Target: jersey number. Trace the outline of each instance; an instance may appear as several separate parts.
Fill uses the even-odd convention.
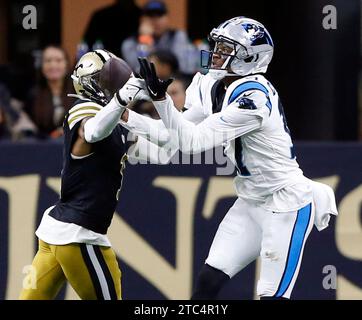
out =
[[[240,175],[245,176],[249,176],[251,175],[249,171],[245,165],[244,165],[242,160],[243,154],[242,149],[242,141],[240,137],[236,139],[235,140],[235,158],[237,166],[237,170]]]
[[[123,173],[125,169],[126,163],[126,162],[128,159],[128,155],[125,153],[122,157],[120,161],[120,173],[122,178],[121,179],[121,183],[119,189],[117,190],[116,197],[117,202],[119,199],[122,186],[123,182]]]
[[[279,98],[278,105],[279,112],[282,118],[284,126],[284,129],[289,136],[291,136],[290,130],[287,124],[286,118],[285,115],[283,106]],[[294,159],[296,157],[295,152],[294,146],[292,143],[292,146],[290,148],[291,155],[291,159]]]

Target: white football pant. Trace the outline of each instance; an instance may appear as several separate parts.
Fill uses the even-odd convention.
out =
[[[228,212],[220,224],[213,241],[206,263],[211,266],[222,271],[232,277],[257,258],[261,256],[261,270],[256,293],[261,296],[289,298],[297,278],[306,240],[313,226],[314,220],[314,207],[310,204],[295,212],[278,212],[268,211],[242,199],[238,198]]]

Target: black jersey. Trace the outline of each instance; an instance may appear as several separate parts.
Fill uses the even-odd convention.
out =
[[[111,222],[117,203],[118,197],[118,193],[121,187],[123,175],[123,170],[127,156],[126,152],[131,143],[127,142],[127,138],[128,130],[118,125],[108,137],[100,141],[93,144],[92,153],[86,157],[74,159],[71,154],[72,147],[78,135],[78,130],[83,118],[93,116],[102,107],[90,101],[78,100],[66,116],[63,127],[64,129],[63,167],[61,177],[61,195],[59,200],[49,214],[52,217],[60,221],[76,224],[98,233],[105,234]]]

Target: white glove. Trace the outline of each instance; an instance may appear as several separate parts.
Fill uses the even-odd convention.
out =
[[[141,100],[151,101],[151,99],[146,88],[145,80],[131,76],[129,80],[126,83],[115,95],[115,99],[119,106],[124,108],[130,104],[136,101]]]

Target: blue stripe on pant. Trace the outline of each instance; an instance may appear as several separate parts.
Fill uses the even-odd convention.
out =
[[[309,224],[311,216],[311,204],[309,204],[297,212],[297,218],[293,229],[289,250],[283,275],[276,294],[275,293],[275,297],[280,297],[284,295],[288,288],[292,280],[298,265],[305,237]]]

